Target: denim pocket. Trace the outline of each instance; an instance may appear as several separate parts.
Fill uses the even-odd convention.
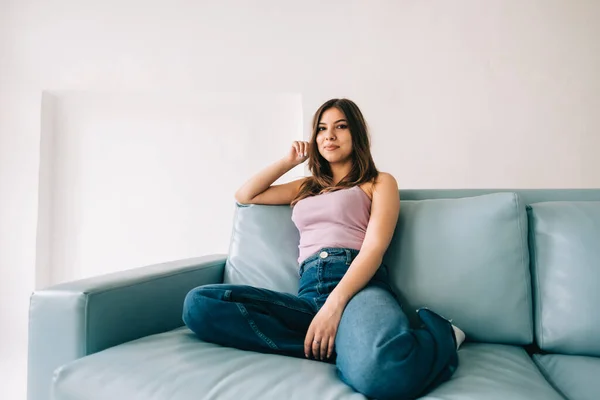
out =
[[[314,263],[309,263],[301,267],[302,272],[299,283],[298,296],[306,296],[313,297],[318,295],[317,288],[319,281],[318,272],[319,268],[317,259]]]
[[[307,271],[318,266],[319,260],[317,259],[315,259],[310,261],[302,263],[299,268],[299,273],[301,279],[302,277],[306,271]]]
[[[323,264],[323,275],[322,280],[329,282],[334,282],[338,283],[343,277],[349,269],[349,266],[346,262],[346,258],[341,258],[337,259],[333,257],[326,260]]]

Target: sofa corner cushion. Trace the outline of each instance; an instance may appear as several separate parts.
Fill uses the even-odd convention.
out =
[[[553,354],[541,355],[535,354],[534,360],[548,381],[566,398],[573,400],[597,400],[600,396],[600,358],[594,357]]]
[[[528,208],[530,225],[530,242],[534,288],[536,340],[541,349],[548,352],[577,355],[600,356],[600,314],[598,310],[600,306],[600,202],[592,201],[565,201],[563,202],[548,202],[531,204]]]
[[[292,210],[290,206],[246,205],[237,204],[235,213],[229,250],[224,273],[224,283],[249,285],[293,294],[297,294],[299,279],[298,257],[299,233],[291,218]]]
[[[422,307],[428,307],[449,319],[466,332],[470,340],[482,342],[516,344],[530,344],[533,340],[532,300],[527,242],[527,216],[525,208],[516,193],[506,192],[465,198],[406,201],[401,202],[401,210],[395,233],[384,261],[389,267],[392,281],[403,303],[409,307],[407,311]]]

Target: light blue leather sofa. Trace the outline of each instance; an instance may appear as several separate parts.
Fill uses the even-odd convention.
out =
[[[407,313],[426,305],[453,321],[467,333],[469,341],[459,350],[460,366],[451,380],[423,398],[445,400],[524,400],[539,399],[600,400],[600,190],[401,190],[401,213],[394,238],[384,260]],[[181,322],[182,301],[189,290],[199,285],[222,282],[243,283],[294,293],[297,288],[297,255],[298,233],[290,219],[291,209],[285,206],[237,206],[229,255],[213,255],[145,267],[55,286],[32,293],[30,312],[28,396],[30,400],[101,400],[300,399],[365,399],[337,379],[334,366],[315,361],[241,351],[201,342]]]

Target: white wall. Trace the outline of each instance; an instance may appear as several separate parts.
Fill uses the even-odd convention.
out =
[[[319,103],[334,96],[347,96],[358,101],[373,129],[373,149],[378,166],[396,175],[402,187],[600,187],[600,163],[597,152],[600,147],[600,50],[598,45],[600,1],[590,0],[333,1],[173,1],[109,0],[102,2],[59,0],[51,1],[0,1],[0,322],[2,331],[19,339],[9,347],[15,351],[25,342],[27,298],[35,283],[35,258],[40,156],[42,91],[131,92],[155,91],[300,93],[305,124]],[[264,149],[269,155],[276,150],[270,145]],[[261,153],[255,153],[256,161],[262,161]],[[3,351],[9,342],[0,340]]]
[[[248,177],[248,171],[259,170],[285,154],[293,140],[302,140],[302,114],[301,97],[297,94],[149,92],[144,93],[44,92],[42,109],[40,199],[36,267],[36,288],[162,261],[193,257],[200,254],[227,253],[234,209],[234,192]],[[302,167],[298,167],[283,176],[277,183],[303,176]]]

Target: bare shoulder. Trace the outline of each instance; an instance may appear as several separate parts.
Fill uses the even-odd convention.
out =
[[[396,180],[392,174],[385,172],[379,172],[378,177],[372,182],[366,183],[360,186],[372,200],[375,192],[381,193],[384,192],[398,192],[398,185]]]
[[[396,180],[394,176],[389,173],[385,172],[380,172],[377,177],[373,186],[375,186],[374,187],[376,191],[378,187],[388,187],[392,186],[393,187],[398,188],[398,185]]]
[[[392,218],[395,222],[397,219],[397,215],[400,205],[399,191],[397,182],[394,176],[389,173],[384,172],[380,172],[378,176],[375,180],[373,191],[373,205],[377,204],[377,208],[381,210],[385,210],[385,214],[388,218]]]

